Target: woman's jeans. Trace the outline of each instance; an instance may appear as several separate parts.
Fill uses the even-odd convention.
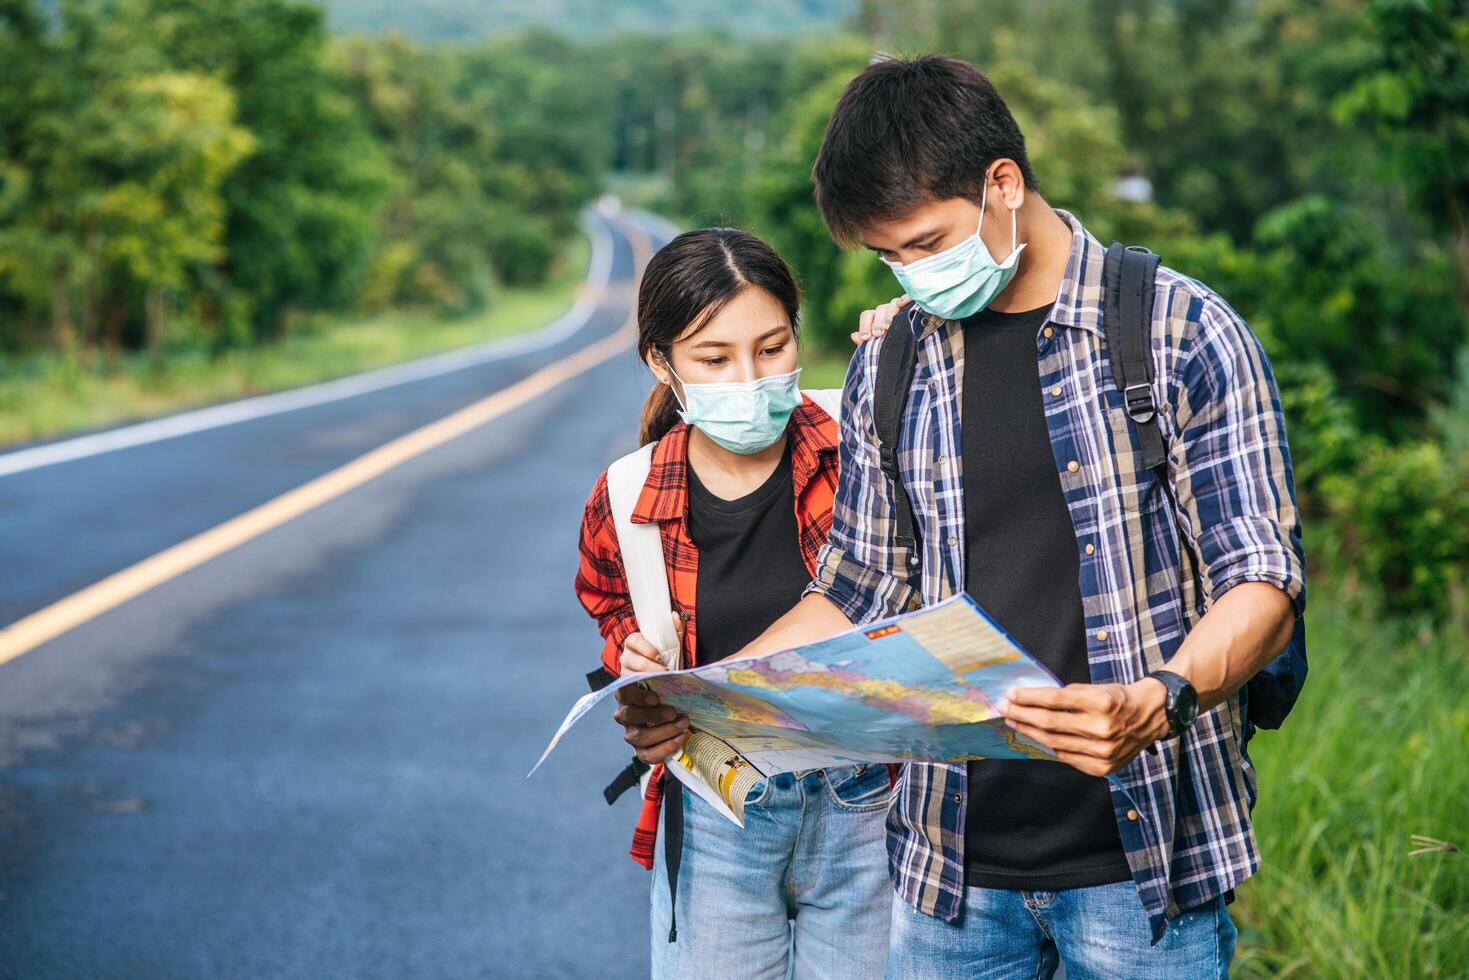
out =
[[[870,765],[774,776],[755,785],[746,801],[743,830],[677,783],[684,805],[684,841],[677,888],[677,942],[669,943],[671,909],[662,838],[655,849],[651,906],[652,974],[655,978],[798,978],[877,978],[883,975],[887,952],[892,893],[887,871],[884,822],[890,795],[886,766]]]

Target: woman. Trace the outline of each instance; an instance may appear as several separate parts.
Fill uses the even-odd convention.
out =
[[[640,442],[658,442],[631,521],[658,523],[673,608],[681,629],[683,666],[712,663],[739,650],[795,604],[812,576],[817,552],[827,535],[837,474],[836,423],[800,392],[796,331],[801,293],[788,266],[764,241],[736,229],[714,228],[680,234],[654,256],[645,271],[638,298],[639,352],[658,381],[643,410]],[[743,830],[655,767],[634,841],[633,857],[654,870],[651,917],[653,976],[775,977],[878,977],[884,971],[890,906],[883,824],[891,787],[887,766],[871,765],[781,775],[756,783],[745,798]],[[610,673],[664,669],[654,646],[637,630],[613,521],[605,471],[592,491],[583,520],[577,594],[607,640],[601,658]],[[677,751],[689,734],[667,708],[668,723],[628,730],[642,760],[655,764]],[[664,847],[653,846],[661,825]]]

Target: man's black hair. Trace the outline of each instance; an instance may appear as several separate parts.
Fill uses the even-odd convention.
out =
[[[887,59],[873,62],[848,84],[831,115],[813,170],[818,207],[833,238],[845,248],[859,244],[861,229],[874,221],[903,217],[926,200],[961,197],[980,202],[987,168],[997,159],[1009,158],[1020,167],[1026,187],[1035,189],[1035,180],[1026,152],[1024,138],[1009,108],[991,82],[971,64],[949,57],[932,55],[911,59]]]

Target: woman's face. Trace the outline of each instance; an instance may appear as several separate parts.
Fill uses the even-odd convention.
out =
[[[746,287],[728,303],[697,332],[680,337],[671,347],[672,365],[679,378],[689,383],[744,382],[793,371],[799,366],[796,340],[790,319],[782,305],[769,293],[757,287]],[[657,356],[650,356],[649,365],[661,382],[675,384]]]

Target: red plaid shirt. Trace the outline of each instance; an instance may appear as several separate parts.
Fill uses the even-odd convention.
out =
[[[649,474],[631,518],[634,523],[659,522],[673,608],[683,621],[683,662],[691,665],[697,637],[696,609],[698,552],[688,532],[687,425],[680,422],[660,440],[653,453]],[[596,621],[605,642],[601,657],[603,666],[614,675],[620,673],[620,657],[625,640],[637,628],[618,545],[604,470],[597,480],[585,507],[580,540],[580,566],[575,582],[577,597]],[[813,576],[818,553],[827,540],[838,474],[837,423],[808,399],[794,410],[789,427],[792,477],[800,552]],[[631,849],[632,858],[651,870],[661,796],[661,765],[650,779]]]

